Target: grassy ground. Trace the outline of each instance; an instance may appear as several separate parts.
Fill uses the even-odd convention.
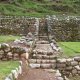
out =
[[[33,16],[42,17],[46,15],[59,14],[75,15],[80,15],[80,7],[79,3],[80,1],[78,0],[73,0],[75,1],[71,0],[61,0],[63,1],[56,3],[58,2],[52,1],[54,2],[47,2],[47,0],[43,1],[45,2],[41,2],[29,0],[26,1],[26,0],[22,2],[16,2],[11,4],[2,2],[2,4],[0,1],[0,10],[1,14],[8,15],[15,15],[22,16],[20,15],[29,16]],[[21,0],[17,0],[19,1]]]
[[[80,80],[80,76],[72,76],[74,77],[70,77],[69,80]]]
[[[19,36],[6,35],[7,36],[3,35],[0,35],[0,43],[6,42],[13,41],[16,39],[19,39]]]
[[[80,55],[80,42],[59,42],[59,44],[61,47],[63,51],[63,56],[66,57],[70,57],[78,55]]]
[[[11,71],[12,70],[16,68],[17,66],[18,68],[19,63],[16,61],[2,61],[4,62],[0,61],[0,80],[4,80],[4,79]]]

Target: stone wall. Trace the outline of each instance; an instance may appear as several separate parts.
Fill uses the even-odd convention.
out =
[[[23,34],[25,35],[29,32],[33,32],[31,33],[35,32],[35,24],[34,26],[35,22],[35,19],[33,18],[27,18],[23,16],[23,17],[7,16],[8,17],[4,16],[6,17],[1,17],[0,20],[0,34],[7,34],[5,35],[10,34],[14,34],[18,35]]]
[[[63,77],[66,76],[68,77],[73,76],[80,75],[80,57],[73,57],[75,58],[62,59],[57,59],[56,68],[56,69],[60,71],[60,72]]]
[[[57,16],[53,15],[55,16],[50,16],[49,20],[51,20],[49,22],[51,30],[52,35],[54,35],[54,38],[58,41],[80,41],[80,17],[72,16],[63,16],[65,15],[61,16]]]
[[[50,16],[50,20],[49,17],[47,21],[49,21],[48,23],[49,25],[44,24],[46,25],[44,26],[48,26],[49,29],[50,27],[50,34],[52,34],[52,35],[56,41],[80,41],[80,17],[72,16],[64,16],[66,17],[62,16]],[[25,35],[29,32],[32,32],[34,35],[36,31],[35,22],[36,24],[36,18],[30,18],[22,16],[23,17],[8,16],[3,16],[1,17],[0,18],[0,34],[4,34],[5,35],[9,34],[18,35],[22,34]],[[40,27],[41,23],[40,21],[41,21],[39,18],[39,25]],[[43,19],[45,20],[47,18]],[[44,22],[46,21],[42,21]]]

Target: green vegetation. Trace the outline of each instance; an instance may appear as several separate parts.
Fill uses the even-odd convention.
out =
[[[6,15],[15,15],[22,16],[20,15],[29,16],[33,16],[42,17],[49,14],[49,15],[56,14],[56,15],[59,14],[76,15],[80,15],[80,4],[79,6],[80,1],[78,0],[60,0],[59,2],[55,1],[51,2],[47,0],[40,1],[34,0],[36,1],[31,0],[27,0],[21,1],[23,0],[17,0],[17,1],[12,3],[4,2],[0,2],[0,10],[1,14]]]
[[[12,41],[16,40],[14,39],[19,39],[21,37],[17,36],[7,35],[1,35],[0,38],[0,43]]]
[[[70,76],[69,80],[80,80],[80,76],[76,76],[78,75],[71,77]]]
[[[11,71],[12,70],[16,68],[16,66],[17,68],[19,64],[18,61],[0,61],[0,80],[4,80],[4,79]]]
[[[66,57],[70,57],[78,55],[80,55],[80,42],[59,42],[59,44],[61,47],[63,51],[63,56]]]

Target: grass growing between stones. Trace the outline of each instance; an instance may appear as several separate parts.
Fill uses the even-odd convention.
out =
[[[0,35],[0,43],[6,42],[13,41],[16,39],[17,39],[21,38],[18,36],[6,35]]]
[[[63,52],[62,56],[67,57],[71,57],[75,56],[80,55],[80,42],[59,42],[60,47],[61,47]]]
[[[12,70],[19,66],[19,65],[18,61],[0,61],[0,80],[4,80],[4,79],[11,71]]]

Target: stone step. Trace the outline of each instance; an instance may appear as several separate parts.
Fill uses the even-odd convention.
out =
[[[51,52],[37,52],[37,54],[46,55],[53,55],[55,53]],[[33,54],[36,55],[36,53]]]
[[[56,70],[54,69],[43,69],[46,71],[50,73],[56,73]]]
[[[56,62],[56,60],[52,60],[46,59],[47,60],[43,59],[29,59],[29,63],[50,63],[55,64]]]
[[[35,63],[34,65],[34,63],[30,63],[29,66],[32,68],[40,69],[38,68],[45,69],[54,69],[56,66],[53,64],[39,64]]]
[[[43,41],[45,40],[41,41],[37,41],[36,44],[49,44],[49,41]]]
[[[55,55],[50,55],[52,56],[44,55],[35,55],[31,57],[34,59],[53,59],[57,56]]]

